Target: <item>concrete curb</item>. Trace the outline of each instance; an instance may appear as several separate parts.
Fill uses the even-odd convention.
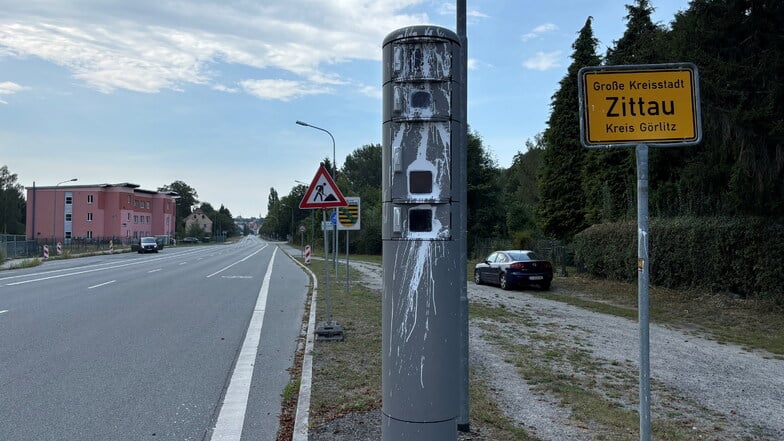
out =
[[[317,303],[318,281],[314,273],[306,266],[294,258],[290,253],[286,252],[289,257],[309,274],[313,283],[313,287],[307,331],[306,343],[303,356],[302,369],[298,399],[293,432],[292,441],[307,441],[309,428],[308,426],[312,379],[313,355],[313,350],[315,335],[316,309]],[[279,244],[278,248],[283,248]]]

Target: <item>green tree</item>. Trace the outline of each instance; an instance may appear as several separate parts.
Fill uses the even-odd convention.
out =
[[[177,180],[168,185],[163,186],[157,189],[162,192],[167,191],[172,191],[177,193],[178,197],[176,200],[176,219],[179,226],[184,227],[185,218],[186,218],[192,213],[192,207],[196,206],[199,202],[196,190],[188,185],[184,181]]]
[[[7,166],[3,165],[0,169],[0,233],[7,234],[25,234],[26,202],[24,196],[24,187],[18,183],[16,174],[11,174]]]
[[[716,213],[784,216],[784,94],[784,33],[784,2],[739,0],[694,0],[686,11],[677,14],[668,37],[673,59],[695,62],[700,71],[700,89],[704,140],[702,146],[683,149],[681,165],[667,183],[668,193],[652,194],[652,198],[679,202],[683,209],[695,214]]]
[[[636,154],[634,148],[614,148],[586,151],[583,173],[583,184],[585,196],[585,207],[586,223],[591,224],[625,218],[632,218],[636,212]],[[665,62],[667,52],[664,43],[664,29],[654,24],[651,19],[653,9],[647,0],[636,0],[633,5],[627,5],[627,26],[622,38],[614,42],[614,46],[608,49],[605,61],[607,65],[652,64]],[[667,160],[655,152],[650,156],[651,170],[657,164]],[[655,182],[659,179],[651,171],[651,181]]]
[[[273,210],[276,205],[279,204],[279,197],[277,192],[274,188],[270,188],[270,193],[268,197],[268,203],[267,205],[268,213]]]
[[[468,233],[467,244],[468,254],[472,253],[475,248],[478,239],[498,236],[504,227],[504,219],[501,198],[501,188],[498,178],[499,170],[495,161],[484,147],[480,135],[469,130],[467,142],[467,229]]]
[[[197,238],[201,240],[205,235],[205,231],[200,224],[193,222],[190,226],[185,233],[184,237],[193,237]]]
[[[380,254],[382,250],[381,233],[382,216],[381,211],[382,157],[382,147],[378,144],[366,144],[347,156],[339,174],[339,187],[345,196],[357,196],[361,198],[361,228],[358,234],[350,234],[350,248],[361,254]]]
[[[533,141],[527,139],[525,153],[519,151],[515,156],[512,164],[506,173],[504,192],[504,205],[506,209],[506,227],[510,234],[526,232],[533,234],[537,228],[535,220],[535,210],[539,200],[538,177],[542,162],[542,154],[544,150],[542,135],[538,134]]]
[[[552,110],[543,138],[545,148],[542,154],[542,171],[539,184],[540,198],[536,211],[537,221],[543,232],[547,235],[562,239],[569,239],[588,225],[585,217],[582,175],[583,161],[585,153],[579,137],[578,72],[581,67],[598,65],[600,60],[596,53],[597,42],[591,27],[592,17],[589,17],[572,46],[574,51],[571,57],[573,61],[569,67],[567,75],[561,80],[559,90],[553,95]]]

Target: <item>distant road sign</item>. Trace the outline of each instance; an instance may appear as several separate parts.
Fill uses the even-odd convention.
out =
[[[346,202],[344,197],[322,163],[306,193],[300,203],[299,208],[304,209],[331,208],[345,206]]]
[[[346,197],[347,206],[338,208],[339,218],[338,230],[360,230],[360,197]]]
[[[578,84],[580,104],[580,115],[581,141],[587,147],[602,147],[613,144],[626,145],[647,144],[665,146],[682,146],[700,143],[702,135],[697,67],[690,63],[675,64],[587,67],[580,70]]]

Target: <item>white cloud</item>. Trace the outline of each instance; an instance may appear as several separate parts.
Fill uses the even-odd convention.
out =
[[[361,94],[373,98],[380,100],[382,99],[382,91],[381,87],[377,86],[370,86],[366,85],[358,88]]]
[[[303,82],[297,81],[277,79],[264,79],[262,80],[245,80],[240,82],[241,87],[248,93],[265,100],[275,100],[288,101],[295,98],[307,95],[330,93],[331,89],[309,85]]]
[[[240,91],[240,89],[236,88],[229,87],[221,84],[214,84],[212,87],[213,90],[229,93],[236,93]]]
[[[546,23],[536,27],[528,33],[524,34],[521,38],[524,43],[538,37],[543,34],[557,30],[559,28],[554,24],[550,23]]]
[[[0,82],[0,95],[10,95],[18,93],[25,90],[27,90],[30,88],[11,82],[7,81],[5,82]],[[0,98],[0,104],[8,104],[8,102]]]
[[[452,1],[447,3],[442,3],[438,11],[439,15],[455,15],[457,10],[456,6]],[[480,11],[475,9],[467,9],[466,16],[470,18],[488,18],[488,16]]]
[[[351,82],[328,70],[336,63],[352,60],[377,60],[381,58],[380,44],[390,31],[417,22],[429,22],[427,15],[408,13],[423,0],[397,0],[391,3],[368,0],[345,0],[337,2],[314,2],[306,0],[290,0],[286,2],[249,2],[241,0],[204,0],[196,2],[147,0],[102,3],[89,0],[74,0],[64,3],[53,1],[11,2],[5,5],[0,21],[0,56],[26,57],[33,56],[66,68],[77,78],[96,90],[107,93],[120,89],[151,93],[166,89],[179,90],[188,84],[204,84],[228,92],[212,82],[226,63],[258,69],[258,76],[280,75],[279,70],[291,73],[309,85],[302,84],[291,97],[326,90],[318,84],[345,85]]]
[[[8,95],[17,93],[29,89],[28,87],[22,86],[16,83],[7,81],[5,82],[0,82],[0,95]]]
[[[553,52],[538,52],[532,57],[523,61],[523,65],[526,69],[544,71],[554,68],[561,67],[558,61],[561,55],[562,51],[555,51]]]

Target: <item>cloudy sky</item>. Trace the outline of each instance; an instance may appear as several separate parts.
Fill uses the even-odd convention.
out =
[[[335,136],[338,167],[349,153],[366,144],[381,143],[381,47],[384,37],[397,28],[428,23],[455,30],[455,1],[427,0],[0,0],[0,165],[7,165],[24,186],[46,186],[75,177],[83,184],[131,182],[151,190],[180,179],[196,189],[200,200],[228,207],[235,216],[264,216],[271,186],[285,196],[298,181],[310,182],[323,158],[332,156],[332,143],[327,133],[294,124],[298,119],[328,130]],[[594,16],[593,28],[602,52],[624,33],[626,11],[623,0],[468,0],[469,76],[469,124],[504,168],[529,139],[544,130],[552,97],[570,62],[571,46],[588,16]],[[669,25],[677,11],[687,8],[688,0],[651,0],[655,21]]]

